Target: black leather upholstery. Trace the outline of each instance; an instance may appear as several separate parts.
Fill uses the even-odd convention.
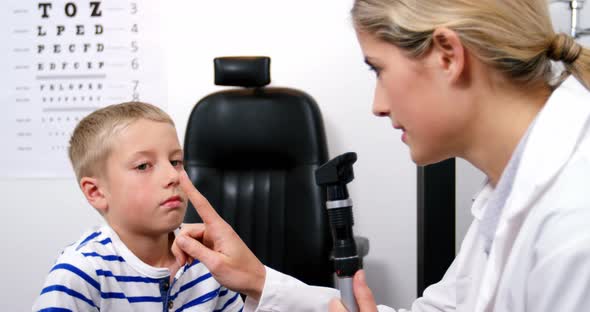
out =
[[[215,84],[218,85],[251,87],[260,87],[265,86],[270,83],[270,57],[221,57],[214,59],[215,77]]]
[[[332,267],[329,258],[332,246],[325,206],[325,192],[315,184],[314,170],[328,160],[326,140],[321,114],[315,101],[305,93],[293,89],[279,88],[258,88],[254,89],[232,89],[212,94],[199,101],[191,113],[185,138],[185,167],[194,184],[209,200],[222,217],[231,225],[264,264],[314,285],[332,286]],[[188,208],[185,222],[201,222],[193,208]]]

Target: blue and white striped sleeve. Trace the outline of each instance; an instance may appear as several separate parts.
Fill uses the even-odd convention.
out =
[[[35,311],[99,311],[101,297],[100,288],[95,271],[80,253],[64,253],[58,260],[49,273],[39,296],[34,303],[32,310]]]
[[[225,312],[238,311],[242,311],[243,307],[243,301],[239,293],[230,290],[224,287],[220,287],[217,303],[215,307],[214,312]]]

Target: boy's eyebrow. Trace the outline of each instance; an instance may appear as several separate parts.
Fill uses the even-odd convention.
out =
[[[148,150],[141,150],[143,151],[138,151],[133,153],[131,156],[138,156],[145,155],[149,155],[156,154],[152,151]]]
[[[150,156],[156,154],[156,152],[149,150],[143,150],[141,151],[134,152],[131,156],[133,157],[136,156],[144,156],[142,155]],[[172,155],[180,153],[181,155],[183,154],[183,150],[181,149],[176,149],[169,153],[169,155]]]

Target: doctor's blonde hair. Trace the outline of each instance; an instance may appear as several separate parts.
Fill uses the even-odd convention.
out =
[[[467,49],[473,53],[483,62],[495,68],[512,80],[527,84],[550,83],[553,76],[551,61],[562,61],[565,68],[563,78],[568,74],[572,74],[590,90],[590,50],[576,43],[572,37],[562,33],[555,33],[550,19],[548,0],[355,0],[351,12],[354,25],[357,30],[373,35],[406,51],[410,56],[419,57],[429,51],[433,42],[432,33],[438,27],[446,27],[455,31]]]
[[[120,131],[139,119],[145,119],[158,122],[163,122],[168,123],[174,126],[174,123],[168,114],[156,106],[147,103],[139,102],[128,102],[104,107],[93,112],[81,120],[74,130],[69,142],[69,157],[78,181],[83,177],[90,177],[97,176],[105,171],[105,162],[111,151],[113,139]]]

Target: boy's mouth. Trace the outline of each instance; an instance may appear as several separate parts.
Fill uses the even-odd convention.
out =
[[[175,195],[170,197],[160,204],[162,206],[170,208],[174,208],[178,207],[183,203],[183,199],[179,195]]]

